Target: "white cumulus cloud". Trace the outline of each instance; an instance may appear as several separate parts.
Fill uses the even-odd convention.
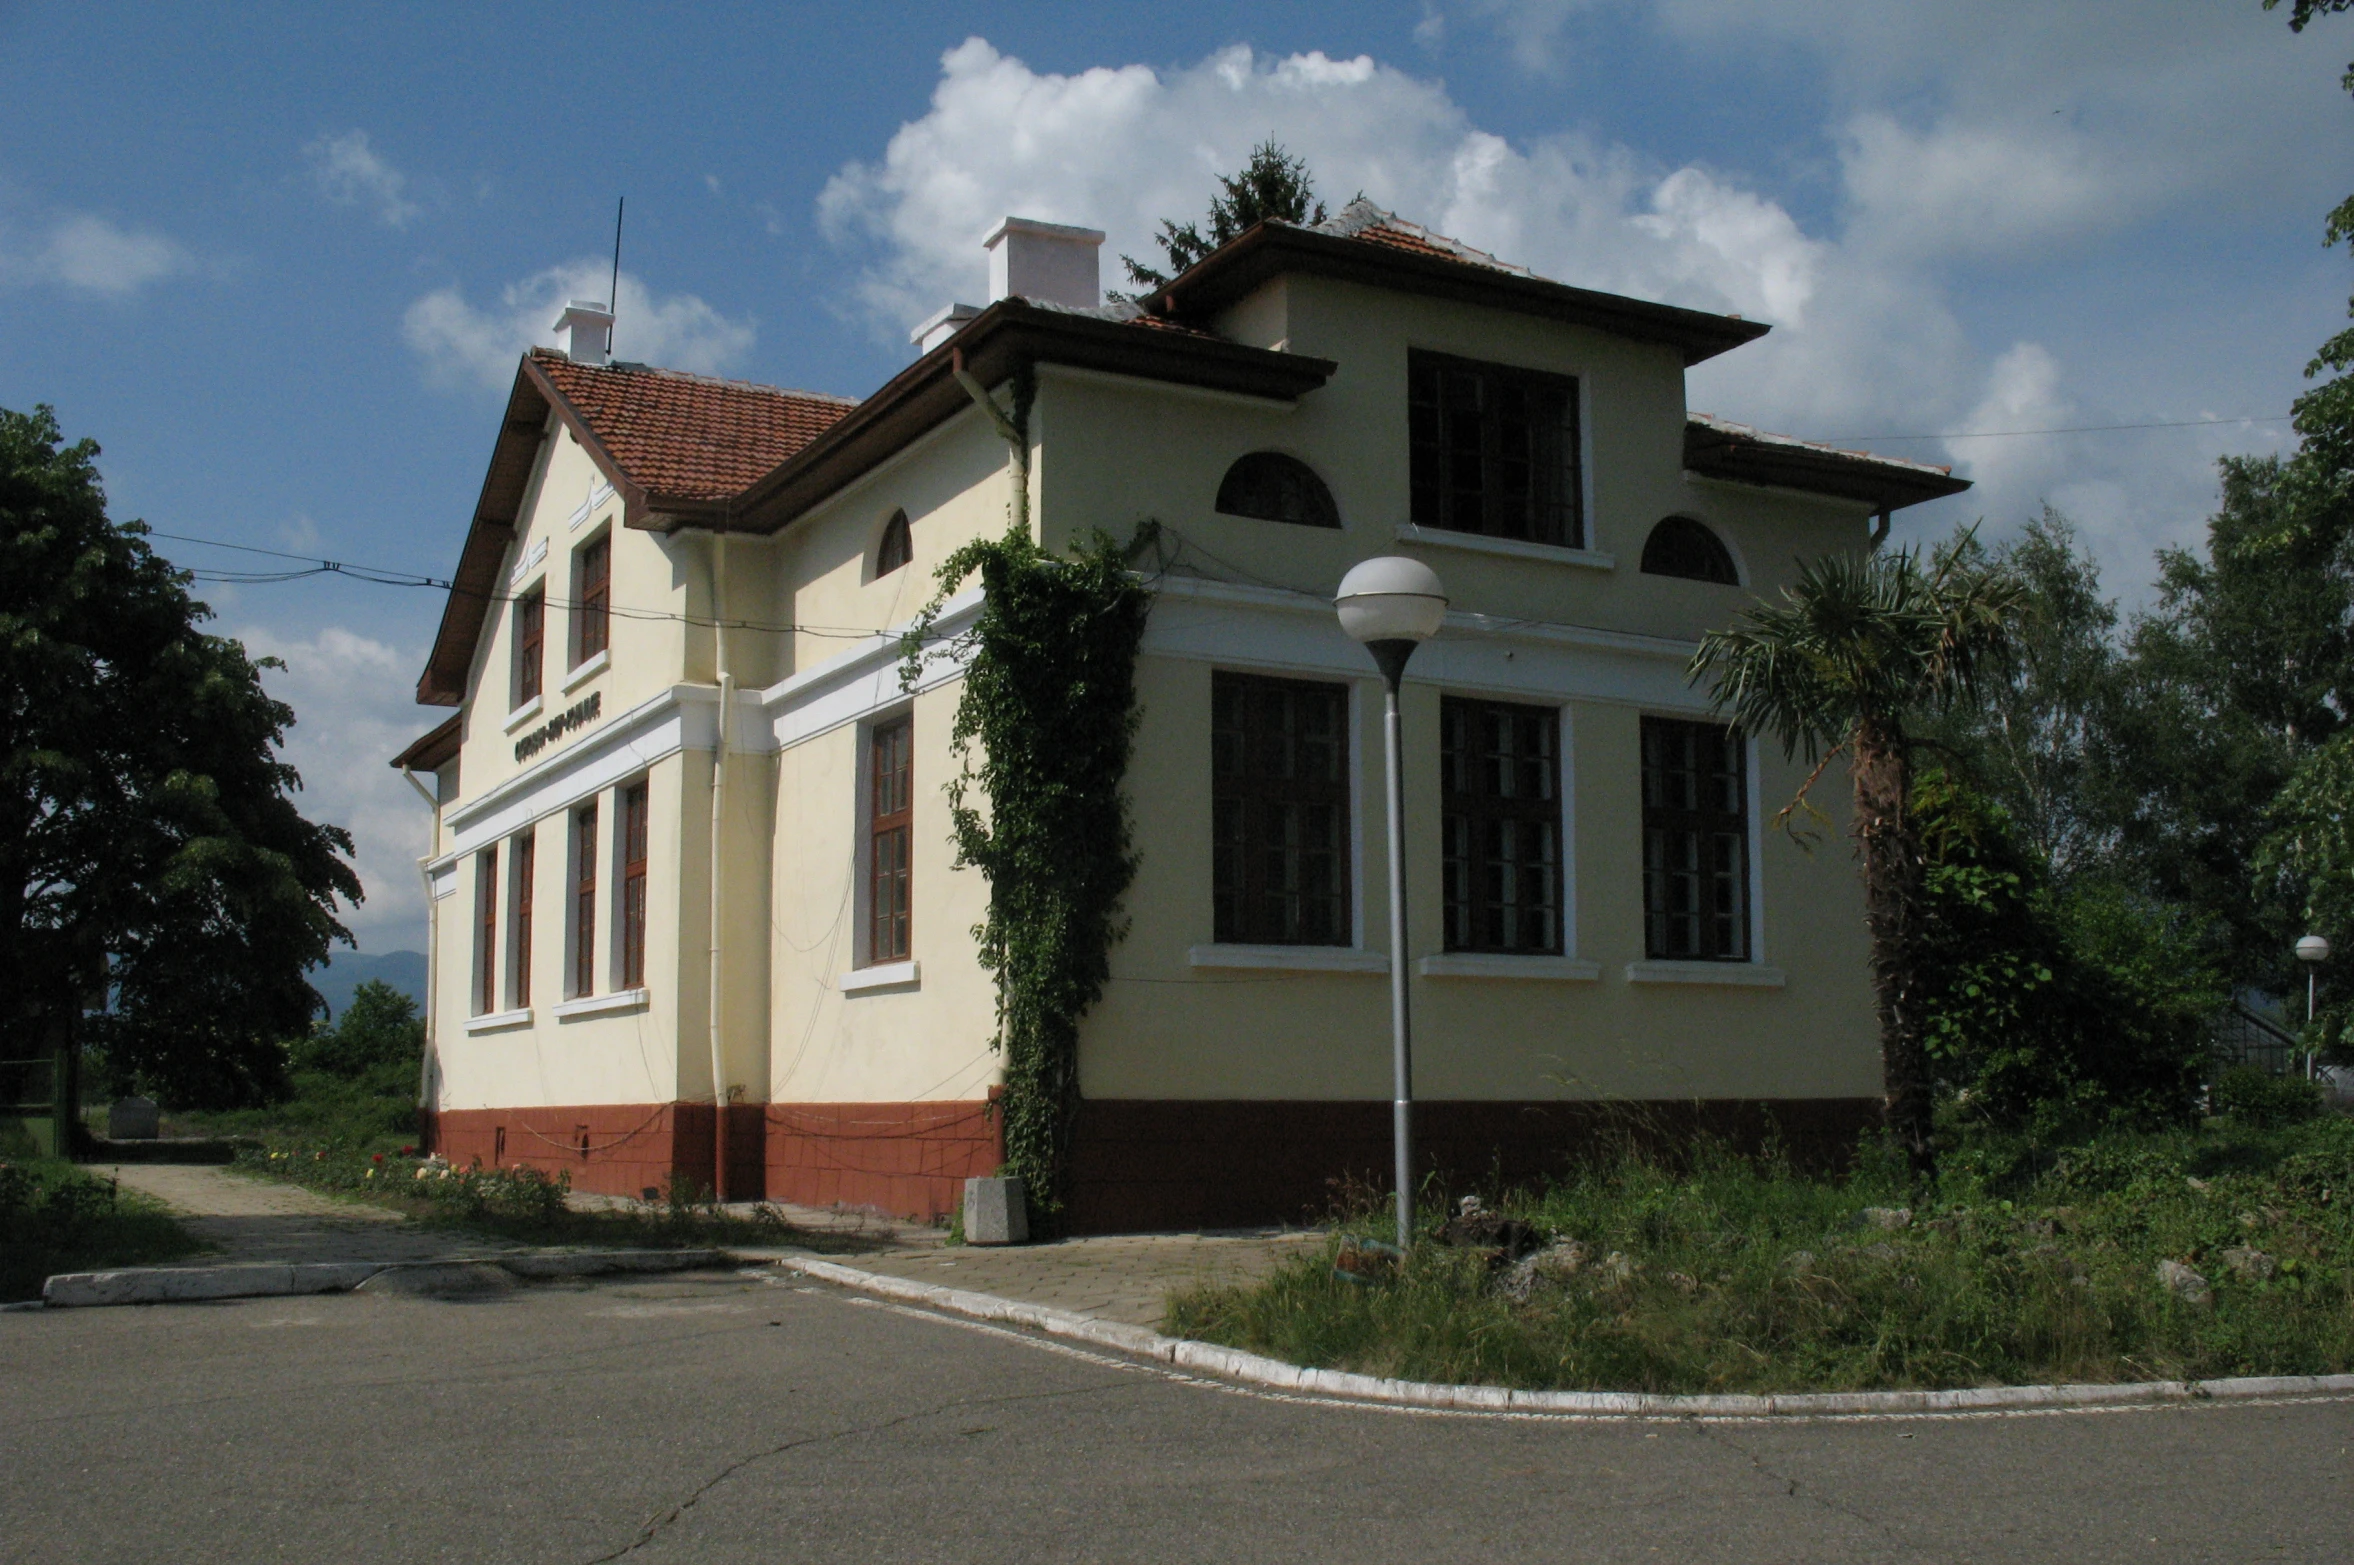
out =
[[[400,229],[422,214],[423,207],[410,196],[410,179],[373,149],[366,131],[355,129],[339,135],[319,137],[304,147],[303,151],[318,190],[332,203],[368,207],[385,226]]]
[[[436,380],[502,389],[511,382],[519,355],[533,345],[555,345],[554,321],[567,299],[604,300],[612,281],[608,262],[583,259],[552,267],[504,288],[495,306],[477,307],[455,285],[436,290],[416,300],[404,314],[403,336]],[[625,271],[621,276],[613,348],[618,358],[700,373],[721,373],[743,357],[756,339],[753,324],[728,318],[693,294],[653,295],[638,277]]]
[[[56,219],[28,249],[0,251],[0,279],[21,285],[49,284],[80,293],[118,298],[131,296],[150,284],[194,268],[195,258],[179,243],[163,235],[123,227],[100,215],[73,212]]]
[[[285,755],[304,780],[296,805],[308,819],[349,829],[355,839],[355,863],[365,894],[363,905],[344,911],[344,921],[370,950],[422,946],[426,902],[416,861],[427,850],[430,815],[423,801],[388,763],[401,749],[448,714],[414,705],[411,691],[424,655],[333,626],[307,638],[291,637],[259,625],[244,625],[232,631],[253,657],[277,656],[287,667],[265,672],[264,687],[295,710],[296,721],[286,737]]]

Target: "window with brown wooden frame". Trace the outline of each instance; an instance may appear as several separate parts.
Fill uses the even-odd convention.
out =
[[[1409,358],[1410,520],[1419,526],[1576,548],[1584,547],[1578,382],[1567,377],[1414,351]]]
[[[1221,943],[1349,946],[1354,935],[1350,899],[1350,782],[1348,772],[1348,686],[1214,672],[1212,753],[1214,938]]]
[[[645,984],[648,853],[650,830],[648,784],[642,780],[621,789],[621,938],[619,990],[634,990]]]
[[[1646,716],[1641,721],[1646,955],[1655,960],[1748,961],[1750,902],[1745,744],[1736,731],[1719,725]]]
[[[598,925],[597,891],[598,803],[592,799],[575,810],[571,816],[573,868],[572,885],[572,997],[584,997],[595,993],[595,944]]]
[[[609,648],[611,535],[607,533],[588,543],[578,552],[573,663],[576,667]]]
[[[904,510],[896,510],[888,519],[878,542],[873,574],[877,578],[890,574],[908,565],[912,558],[912,540],[910,523]]]
[[[531,969],[533,957],[533,906],[536,869],[536,828],[526,828],[514,841],[511,871],[514,889],[514,910],[510,944],[512,1008],[525,1009],[531,1005]]]
[[[903,717],[871,727],[868,750],[869,912],[866,966],[907,960],[911,954],[912,744],[912,718]]]
[[[516,656],[513,706],[518,708],[541,696],[543,681],[545,607],[545,589],[536,588],[514,602],[514,623]]]
[[[1560,712],[1554,708],[1449,697],[1442,701],[1442,815],[1445,948],[1451,951],[1563,955],[1564,951],[1564,862],[1561,793]]]
[[[475,1014],[486,1015],[496,1012],[499,975],[497,956],[497,935],[499,892],[497,872],[498,854],[495,845],[481,850],[477,856],[477,892],[478,918],[475,967],[477,980]]]

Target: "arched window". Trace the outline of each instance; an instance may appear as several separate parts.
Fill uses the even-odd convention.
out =
[[[1279,452],[1259,451],[1240,457],[1227,471],[1218,490],[1215,510],[1223,514],[1327,528],[1340,527],[1336,506],[1326,485],[1304,462]]]
[[[1727,547],[1707,525],[1686,516],[1669,516],[1656,525],[1643,548],[1640,569],[1645,573],[1737,586],[1738,573]]]
[[[873,575],[878,579],[909,564],[912,556],[912,547],[909,521],[903,509],[894,512],[885,525],[877,546]]]

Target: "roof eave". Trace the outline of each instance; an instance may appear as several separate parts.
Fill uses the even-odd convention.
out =
[[[961,354],[966,370],[984,385],[995,386],[1026,364],[1053,363],[1290,401],[1325,384],[1338,367],[1333,361],[1135,326],[1104,318],[1042,308],[1013,297],[994,303],[726,506],[732,527],[773,533],[922,435],[972,406],[952,372],[952,359]]]
[[[1762,440],[1697,423],[1686,425],[1684,467],[1702,477],[1753,486],[1782,488],[1866,503],[1876,512],[1887,512],[1964,492],[1972,487],[1971,481],[1922,464],[1890,461],[1862,453],[1837,452]]]
[[[461,740],[461,716],[454,715],[415,740],[387,764],[398,770],[437,770],[458,754]]]
[[[1448,257],[1419,254],[1360,239],[1319,233],[1287,224],[1262,222],[1197,262],[1145,301],[1155,315],[1201,319],[1239,299],[1277,275],[1299,271],[1549,318],[1676,347],[1688,367],[1766,335],[1772,329],[1765,323],[1590,290]]]

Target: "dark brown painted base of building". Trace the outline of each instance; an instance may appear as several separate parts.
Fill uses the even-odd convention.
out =
[[[1088,1100],[1077,1120],[1068,1231],[1076,1234],[1251,1226],[1322,1219],[1355,1196],[1392,1189],[1392,1106],[1386,1102],[1278,1101]],[[1803,1166],[1840,1167],[1852,1156],[1860,1133],[1880,1120],[1876,1098],[1619,1103],[1425,1101],[1413,1108],[1414,1163],[1423,1174],[1440,1174],[1447,1197],[1534,1183],[1566,1171],[1579,1158],[1627,1141],[1666,1152],[1706,1135],[1749,1151],[1776,1144]]]
[[[714,1106],[709,1102],[445,1111],[425,1115],[425,1146],[460,1166],[511,1167],[522,1165],[570,1175],[574,1190],[638,1198],[650,1189],[667,1196],[675,1174],[699,1193],[713,1186]],[[730,1105],[727,1121],[728,1177],[725,1194],[730,1201],[767,1199],[761,1105]]]
[[[1249,1226],[1320,1219],[1357,1194],[1390,1189],[1392,1108],[1387,1102],[1094,1100],[1083,1102],[1075,1131],[1069,1232],[1078,1234]],[[1649,1102],[1422,1102],[1415,1109],[1415,1163],[1423,1173],[1440,1175],[1448,1195],[1533,1183],[1561,1173],[1582,1156],[1627,1141],[1670,1152],[1704,1135],[1749,1151],[1775,1144],[1804,1166],[1841,1166],[1880,1113],[1877,1099]],[[964,1179],[994,1173],[1003,1159],[997,1121],[984,1101],[736,1105],[728,1113],[729,1199],[873,1208],[896,1216],[935,1219],[957,1209]],[[711,1184],[713,1111],[710,1104],[677,1104],[464,1111],[428,1116],[428,1144],[455,1162],[568,1170],[575,1189],[627,1196],[667,1189],[674,1172],[700,1189]]]

